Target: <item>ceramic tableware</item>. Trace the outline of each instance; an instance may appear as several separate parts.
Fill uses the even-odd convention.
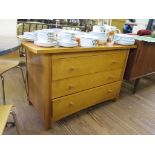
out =
[[[98,40],[98,44],[105,44],[107,41],[108,37],[107,33],[103,32],[91,32],[88,34],[92,34],[91,35],[96,37]]]
[[[36,33],[34,32],[24,32],[23,36],[21,37],[27,41],[34,41],[36,38]]]
[[[133,36],[132,35],[122,34],[116,34],[115,33],[114,40],[116,44],[127,45],[134,45],[135,44],[135,40]]]
[[[42,42],[34,41],[34,44],[38,46],[45,47],[52,47],[57,45],[57,42],[49,42],[51,43],[48,42],[44,43],[46,42]]]
[[[84,35],[80,37],[80,46],[83,47],[96,47],[97,45],[97,41],[98,41],[97,37],[95,37],[91,35]]]
[[[78,43],[75,41],[71,42],[58,42],[58,45],[64,47],[74,47],[78,46]]]
[[[76,32],[72,30],[64,30],[59,33],[58,34],[58,44],[59,46],[68,47],[73,47],[78,46],[78,43],[77,43],[75,34]]]

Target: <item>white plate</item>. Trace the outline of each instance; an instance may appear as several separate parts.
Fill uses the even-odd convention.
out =
[[[22,35],[20,35],[17,37],[23,41],[27,41],[32,42],[35,40],[32,38],[27,38]]]
[[[94,45],[86,43],[80,43],[80,45],[81,47],[90,48],[96,47],[98,45]]]
[[[76,42],[67,42],[69,43],[65,42],[58,42],[59,47],[60,46],[67,47],[74,47],[78,46],[78,43]]]
[[[115,34],[114,39],[114,40],[119,41],[123,41],[130,42],[131,40],[131,42],[135,41],[134,37],[132,35],[122,34]]]
[[[36,41],[33,43],[38,46],[45,47],[52,47],[57,45],[57,43],[56,42],[48,43],[43,43]]]
[[[134,45],[135,43],[135,41],[133,42],[120,41],[116,41],[115,43],[122,45]]]

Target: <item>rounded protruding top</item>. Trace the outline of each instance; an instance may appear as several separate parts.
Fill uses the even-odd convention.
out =
[[[20,47],[21,43],[22,42],[15,37],[12,37],[0,36],[0,55],[6,54],[12,52],[16,50]]]

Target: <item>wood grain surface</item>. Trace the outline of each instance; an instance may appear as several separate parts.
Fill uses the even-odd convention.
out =
[[[37,46],[30,42],[22,42],[22,46],[28,50],[34,53],[38,54],[42,54],[55,53],[55,54],[60,53],[68,53],[72,52],[70,53],[79,52],[84,52],[85,50],[85,52],[89,51],[87,52],[94,51],[112,50],[121,49],[130,49],[138,47],[135,45],[130,46],[114,45],[109,46],[105,45],[106,46],[100,46],[93,48],[86,48],[78,47],[70,48],[62,47],[58,47],[46,48]]]
[[[147,78],[142,78],[140,82],[139,89],[135,95],[132,94],[129,89],[133,87],[128,83],[124,82],[121,91],[120,98],[116,102],[108,101],[103,104],[102,103],[86,109],[74,114],[67,117],[57,122],[53,123],[53,128],[47,131],[45,131],[42,121],[38,113],[35,108],[27,103],[26,95],[24,86],[21,75],[19,71],[14,69],[5,74],[6,84],[5,86],[6,90],[6,99],[7,103],[11,103],[15,105],[16,109],[15,110],[17,116],[19,127],[21,134],[28,135],[36,135],[40,134],[49,135],[107,135],[129,135],[134,134],[142,135],[155,134],[155,87],[155,75],[148,76]],[[5,130],[4,134],[16,134],[15,128],[9,128]],[[2,95],[1,82],[0,85],[0,103],[2,103]]]

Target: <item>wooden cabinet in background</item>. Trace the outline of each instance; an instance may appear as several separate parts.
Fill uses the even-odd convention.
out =
[[[155,72],[155,43],[150,43],[142,41],[136,41],[137,49],[132,49],[130,52],[128,59],[125,73],[124,78],[126,80],[137,80],[136,84],[135,86],[137,86],[137,82],[139,82],[139,79],[142,77],[146,76]],[[136,91],[136,87],[135,87],[134,88],[134,92]]]

